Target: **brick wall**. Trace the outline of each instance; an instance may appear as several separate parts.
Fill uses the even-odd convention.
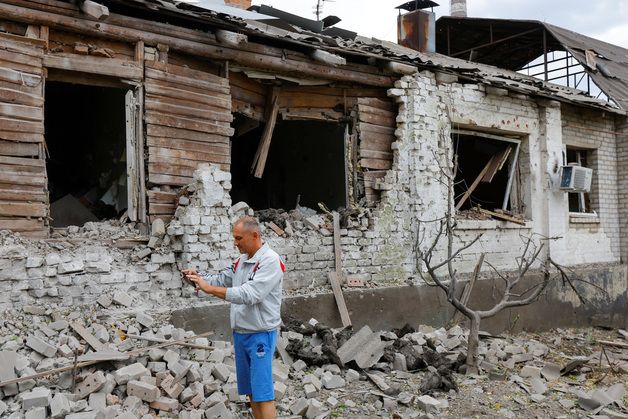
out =
[[[618,134],[616,137],[617,155],[618,164],[617,165],[617,174],[618,182],[617,186],[618,192],[620,231],[620,237],[621,257],[622,263],[628,263],[628,118],[624,117],[616,117],[616,130]]]
[[[251,5],[252,1],[250,0],[225,0],[225,4],[229,5],[243,9],[247,9],[252,6]]]

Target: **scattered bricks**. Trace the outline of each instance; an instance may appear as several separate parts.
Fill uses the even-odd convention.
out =
[[[360,374],[356,371],[352,369],[348,369],[345,374],[345,380],[350,383],[350,382],[354,382],[359,380],[360,378]]]
[[[44,407],[37,407],[26,412],[24,418],[27,419],[44,419],[47,417],[46,413],[46,408]]]
[[[210,395],[207,399],[207,404],[208,406],[212,406],[219,403],[223,403],[227,401],[228,400],[225,394],[220,391],[216,391]]]
[[[344,387],[346,383],[344,379],[338,375],[332,375],[330,376],[325,376],[322,378],[322,382],[323,386],[327,389],[335,389]]]
[[[312,384],[319,392],[322,388],[322,384],[320,380],[314,375],[312,374],[308,374],[302,379],[303,384]]]
[[[287,390],[287,386],[284,383],[278,382],[274,384],[274,392],[275,400],[282,400]]]
[[[23,393],[18,396],[18,399],[22,401],[22,410],[28,410],[37,407],[47,407],[50,403],[50,399],[51,391],[48,389],[42,387],[38,387],[27,393]]]
[[[309,399],[315,398],[318,394],[318,391],[314,385],[310,384],[305,384],[304,386],[304,390],[306,398]]]
[[[433,412],[437,412],[440,407],[440,402],[436,399],[428,395],[422,395],[424,396],[417,397],[416,400],[417,405],[424,411],[429,414]]]
[[[180,404],[177,400],[165,397],[159,397],[158,399],[150,403],[150,407],[157,410],[161,410],[170,412],[176,410]]]
[[[291,366],[294,371],[298,372],[304,370],[306,367],[307,369],[307,364],[302,360],[297,360]]]
[[[133,302],[131,298],[126,292],[117,290],[119,291],[114,292],[112,300],[115,303],[123,306],[128,307],[132,306]]]
[[[82,399],[86,397],[90,394],[94,392],[98,391],[104,386],[107,381],[106,377],[102,371],[98,371],[86,377],[81,383],[76,385],[75,394],[78,399]]]
[[[204,395],[200,393],[197,393],[189,402],[194,408],[198,407],[204,400]]]
[[[157,381],[156,377],[154,377],[149,375],[145,375],[140,377],[139,381],[150,384],[157,386],[156,381]]]
[[[324,407],[323,403],[315,399],[309,401],[307,410],[305,414],[306,418],[311,419],[313,419],[323,414],[324,412]]]
[[[188,383],[192,383],[195,382],[203,380],[200,372],[199,369],[195,367],[191,367],[187,373],[186,376]]]
[[[227,381],[231,373],[227,366],[224,364],[220,363],[215,365],[213,371],[212,370],[212,375],[223,382]],[[273,377],[274,375],[274,370],[273,372]]]
[[[532,366],[525,365],[521,370],[519,374],[521,377],[528,378],[539,378],[541,375],[541,368]]]
[[[97,419],[98,417],[98,412],[90,411],[86,412],[74,413],[66,416],[65,419]]]
[[[92,325],[93,333],[94,335],[100,342],[105,343],[109,341],[110,337],[106,327],[100,324],[97,324],[97,323]]]
[[[178,398],[179,396],[182,392],[184,388],[180,383],[176,383],[168,385],[164,385],[163,381],[162,383],[162,388],[166,393],[168,396],[174,399]]]
[[[90,410],[97,411],[101,410],[106,408],[106,394],[101,392],[97,392],[99,393],[93,393],[89,395],[88,403]]]
[[[167,362],[169,364],[174,364],[178,362],[180,358],[180,354],[176,352],[171,350],[167,350],[164,354],[163,356],[163,360]]]
[[[144,401],[149,402],[153,402],[157,400],[160,396],[160,392],[159,388],[155,385],[139,381],[133,380],[127,383],[127,394],[130,396],[135,396]]]
[[[0,416],[1,416],[5,413],[8,408],[8,407],[1,399],[0,402]]]
[[[31,335],[27,338],[26,345],[38,353],[47,357],[50,358],[55,356],[57,352],[57,348],[44,341],[45,340],[33,335]]]
[[[136,321],[143,326],[147,328],[151,328],[154,323],[154,319],[150,316],[144,313],[137,313],[136,316]]]
[[[205,418],[227,419],[227,418],[231,419],[232,415],[231,413],[223,402],[216,404],[205,411]]]
[[[129,396],[124,400],[123,407],[124,409],[131,412],[136,412],[141,408],[143,404],[142,400],[135,396]]]
[[[115,380],[118,384],[125,384],[130,381],[139,379],[143,375],[147,374],[147,369],[140,363],[135,363],[130,365],[123,367],[119,369],[113,373]]]
[[[303,416],[305,414],[309,407],[308,402],[305,398],[298,398],[290,407],[290,411],[291,411],[293,415]]]

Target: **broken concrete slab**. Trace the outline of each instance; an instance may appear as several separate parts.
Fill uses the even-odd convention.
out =
[[[47,407],[50,403],[51,390],[43,387],[36,387],[29,392],[23,393],[18,396],[18,398],[22,403],[22,409],[27,410],[37,407]]]
[[[416,398],[416,402],[419,407],[424,411],[429,414],[431,413],[438,412],[440,408],[440,402],[436,399],[428,395],[423,395]]]
[[[120,305],[127,307],[131,307],[133,303],[133,302],[132,298],[125,292],[119,290],[114,292],[112,299],[113,302]]]
[[[532,366],[528,365],[525,365],[521,370],[519,374],[521,377],[528,378],[540,378],[542,369],[539,367]]]
[[[369,368],[379,361],[384,353],[384,349],[392,342],[386,342],[382,341],[379,333],[373,333],[369,326],[364,326],[338,349],[337,353],[340,360],[344,365],[353,359],[360,368]]]
[[[553,381],[561,377],[561,366],[557,364],[548,363],[547,362],[541,370],[541,375],[548,381]]]

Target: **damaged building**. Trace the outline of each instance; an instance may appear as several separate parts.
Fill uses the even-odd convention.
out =
[[[483,235],[454,261],[459,272],[471,273],[481,253],[496,270],[514,270],[528,238],[552,238],[540,258],[550,258],[600,285],[606,292],[590,296],[596,308],[582,308],[574,293],[554,288],[548,299],[566,304],[561,308],[613,323],[625,322],[628,243],[627,193],[628,187],[627,50],[537,22],[500,22],[448,17],[435,22],[429,0],[400,5],[400,44],[367,38],[336,26],[336,19],[308,20],[267,6],[230,5],[201,6],[164,0],[102,1],[4,0],[0,5],[0,229],[20,234],[3,233],[0,308],[40,301],[64,305],[108,302],[107,295],[118,290],[148,302],[172,301],[173,308],[197,299],[181,282],[180,268],[223,269],[235,255],[229,227],[233,217],[255,213],[263,223],[265,237],[286,261],[285,288],[296,289],[326,285],[332,270],[347,278],[346,285],[370,290],[417,280],[417,223],[441,219],[448,209],[448,188],[442,170],[455,168],[454,191],[457,240],[462,244]],[[431,300],[424,313],[441,309],[433,289],[418,287],[403,297]],[[559,60],[579,67],[561,86],[549,72]],[[348,311],[360,313],[361,299],[376,301],[380,294],[347,292]],[[505,60],[517,31],[531,46]],[[317,316],[331,324],[337,321],[335,307]],[[301,310],[326,311],[330,305],[306,306]],[[388,317],[385,307],[363,315]]]

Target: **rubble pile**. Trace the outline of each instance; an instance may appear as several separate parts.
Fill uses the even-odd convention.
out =
[[[625,414],[625,384],[591,385],[592,374],[602,359],[607,361],[607,374],[628,370],[628,350],[619,346],[602,347],[601,351],[571,356],[551,351],[556,345],[570,341],[577,349],[580,339],[562,332],[549,343],[527,337],[499,337],[484,335],[480,345],[482,376],[463,376],[468,332],[458,326],[447,329],[424,326],[374,332],[367,325],[355,331],[350,328],[332,329],[313,319],[307,322],[286,321],[278,339],[273,371],[278,412],[283,417],[377,416],[416,417],[456,417],[455,406],[489,393],[491,388],[509,388],[513,406],[499,408],[499,417],[516,417],[534,405],[544,409],[552,403],[567,412],[615,417]],[[29,306],[6,312],[0,325],[0,418],[144,418],[157,417],[204,418],[232,418],[249,415],[246,399],[237,394],[232,343],[212,339],[211,334],[195,334],[168,324],[168,313],[151,314],[135,309],[129,295],[119,290],[107,296],[109,309],[86,307],[64,312],[40,306]]]

